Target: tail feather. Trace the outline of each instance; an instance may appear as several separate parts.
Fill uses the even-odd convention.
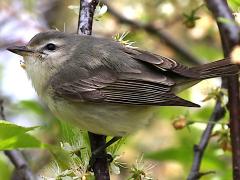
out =
[[[223,77],[233,75],[238,73],[240,69],[238,65],[231,63],[230,59],[228,58],[226,59],[225,59],[217,61],[211,63],[205,64],[195,67],[194,67],[190,69],[196,72],[199,72],[200,78],[200,79],[204,79],[218,77]]]

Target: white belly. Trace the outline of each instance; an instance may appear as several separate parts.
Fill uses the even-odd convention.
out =
[[[78,125],[79,128],[98,134],[101,134],[113,136],[123,136],[132,132],[138,129],[146,126],[153,117],[156,107],[146,106],[138,106],[116,105],[112,104],[90,103],[84,103],[74,102],[68,103],[60,101],[55,101],[51,99],[47,99],[47,103],[50,109],[59,119],[71,122]]]

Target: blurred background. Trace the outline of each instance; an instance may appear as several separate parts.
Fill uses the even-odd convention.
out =
[[[95,18],[93,28],[93,35],[118,39],[124,36],[124,42],[129,45],[175,59],[189,66],[216,60],[223,58],[218,30],[216,24],[202,0],[120,0],[111,0],[109,8],[102,4],[98,7],[98,13]],[[4,101],[5,114],[8,120],[23,126],[33,126],[40,125],[40,128],[31,133],[44,143],[53,144],[59,146],[63,143],[65,135],[61,123],[52,116],[43,102],[39,101],[24,70],[21,66],[22,58],[5,50],[12,45],[20,45],[25,44],[37,33],[51,29],[73,33],[77,31],[78,11],[79,0],[19,0],[0,0],[0,87],[1,97]],[[190,89],[180,94],[180,96],[199,104],[203,108],[161,107],[150,125],[145,129],[140,130],[125,139],[116,155],[118,163],[112,166],[112,179],[127,179],[133,177],[134,168],[141,169],[146,174],[145,179],[149,178],[161,180],[172,180],[185,179],[189,173],[193,157],[193,145],[199,142],[201,135],[212,112],[216,97],[220,90],[221,80],[216,78],[202,82]],[[203,179],[224,180],[231,178],[231,150],[228,131],[226,127],[228,120],[228,114],[216,125],[202,164],[201,171],[215,171],[215,173],[204,177]],[[24,154],[35,174],[44,179],[56,178],[60,172],[54,166],[57,162],[48,150],[29,149],[24,150]],[[10,178],[13,167],[4,154],[0,152],[0,180],[6,180]],[[237,21],[240,17],[240,3],[236,0],[231,0],[229,2]],[[223,106],[226,102],[226,97],[223,97]]]

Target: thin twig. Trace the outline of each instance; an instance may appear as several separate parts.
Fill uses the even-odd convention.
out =
[[[163,41],[165,44],[174,50],[185,59],[185,61],[193,65],[198,65],[203,63],[203,61],[198,58],[194,55],[185,47],[184,46],[182,42],[179,42],[175,39],[172,36],[162,29],[160,29],[150,24],[143,24],[139,22],[128,19],[123,16],[113,9],[106,0],[102,0],[102,2],[108,6],[108,13],[109,13],[113,16],[120,22],[128,25],[138,30],[144,30],[150,34],[155,36],[158,37],[161,42]]]
[[[92,33],[92,28],[94,12],[99,2],[98,0],[81,0],[80,3],[80,10],[79,15],[78,28],[77,33],[80,34],[91,35]]]
[[[78,29],[77,33],[80,34],[91,35],[92,33],[92,27],[94,12],[96,7],[99,2],[98,0],[81,0],[80,3],[80,8],[78,25]],[[104,149],[97,157],[93,157],[95,158],[93,164],[93,169],[96,180],[109,180],[110,178],[108,166],[107,157],[106,151]],[[91,151],[93,152],[106,143],[106,136],[94,134],[94,133],[89,132],[89,138],[91,147]]]
[[[11,161],[15,168],[13,175],[12,174],[12,179],[15,180],[35,180],[34,175],[28,166],[28,164],[27,162],[20,151],[16,150],[7,150],[3,152],[5,153],[5,154],[9,159]],[[0,100],[0,117],[2,120],[6,120],[6,115],[5,117],[4,111],[3,100]]]
[[[230,114],[230,133],[232,149],[232,154],[233,176],[233,180],[240,180],[240,111],[239,86],[238,75],[233,75],[235,76],[230,76],[227,80],[228,84],[228,88],[229,102],[228,106]],[[226,0],[206,0],[207,5],[209,9],[213,14],[217,22],[221,37],[224,54],[225,57],[229,57],[232,50],[235,46],[240,44],[240,30],[238,26],[234,23],[225,23],[218,21],[218,18],[225,18],[230,22],[234,22],[234,18],[231,11],[228,6]]]
[[[194,145],[194,157],[192,167],[189,175],[187,179],[190,180],[194,180],[198,179],[203,176],[208,174],[210,173],[204,173],[200,172],[200,168],[204,152],[209,142],[210,136],[211,138],[212,131],[214,127],[216,122],[217,122],[222,118],[223,118],[225,114],[225,109],[221,106],[221,102],[219,99],[216,103],[214,110],[209,120],[206,128],[203,133],[199,143],[198,145]]]

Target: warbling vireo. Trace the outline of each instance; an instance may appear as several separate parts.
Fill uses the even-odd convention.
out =
[[[38,34],[25,46],[17,46],[8,48],[9,51],[23,56],[27,73],[36,91],[41,99],[46,102],[51,111],[60,119],[73,122],[81,128],[97,134],[117,136],[123,136],[131,132],[148,124],[158,106],[177,106],[198,107],[198,105],[180,98],[175,94],[199,82],[204,79],[235,74],[240,70],[237,65],[231,64],[229,60],[222,60],[211,63],[190,68],[171,59],[138,49],[128,48],[119,43],[112,40],[90,36],[64,33],[56,31],[50,31]]]

